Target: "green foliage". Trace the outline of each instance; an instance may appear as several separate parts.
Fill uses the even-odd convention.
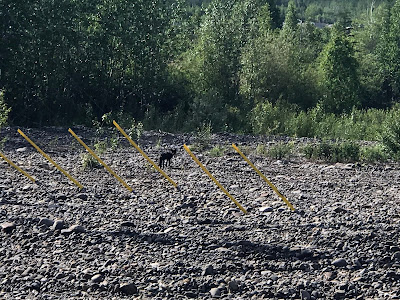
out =
[[[81,155],[81,163],[83,170],[90,170],[96,168],[100,168],[102,167],[100,163],[90,154],[89,153],[85,153]]]
[[[219,145],[214,146],[212,149],[209,150],[208,154],[212,157],[220,157],[224,155],[226,151],[226,147]]]
[[[103,154],[107,151],[108,147],[108,141],[106,140],[102,140],[104,141],[99,141],[96,143],[94,145],[95,152],[99,155]]]
[[[4,91],[1,91],[0,89],[0,128],[7,124],[8,116],[11,110],[4,102]]]
[[[0,27],[2,34],[0,81],[0,107],[0,128],[7,120],[12,125],[42,126],[76,123],[95,126],[99,138],[114,118],[136,140],[140,139],[144,129],[161,129],[169,131],[193,131],[206,122],[211,122],[214,130],[328,138],[377,140],[379,136],[387,136],[387,149],[391,149],[392,155],[396,152],[396,129],[389,123],[384,129],[392,105],[400,100],[400,0],[364,2],[357,0],[346,1],[338,0],[327,1],[223,0],[207,1],[207,5],[190,7],[182,0],[127,1],[119,0],[71,0],[26,2],[5,0],[0,3],[1,10]],[[336,22],[335,26],[322,29],[301,20]],[[283,28],[280,19],[284,14],[286,19]],[[118,146],[115,137],[110,147]],[[352,28],[344,30],[351,22]]]
[[[293,152],[294,147],[294,143],[292,142],[286,143],[288,142],[278,142],[278,143],[269,147],[268,147],[264,144],[258,144],[255,150],[256,155],[267,156],[276,159],[281,160],[279,159],[289,158],[290,156]]]
[[[262,103],[258,103],[255,107],[251,112],[250,117],[250,122],[252,127],[252,131],[257,134],[266,134],[270,135],[277,134],[283,134],[285,131],[285,124],[286,120],[291,119],[295,113],[291,107],[283,103],[279,103],[276,105],[274,105],[270,102],[266,102]]]
[[[128,135],[133,139],[137,141],[140,139],[144,131],[143,123],[139,122],[135,123],[134,121],[128,130]]]
[[[280,159],[289,158],[293,151],[294,144],[291,142],[288,143],[284,142],[280,142],[270,147],[267,152],[267,155],[272,158],[280,160]]]
[[[2,59],[0,89],[7,89],[6,102],[12,109],[12,117],[17,118],[19,124],[38,125],[83,122],[88,106],[98,121],[106,111],[122,109],[131,113],[141,118],[149,106],[167,109],[171,106],[165,99],[171,99],[167,91],[171,91],[170,81],[166,80],[167,63],[180,52],[180,46],[185,39],[182,24],[184,2],[172,0],[139,0],[135,1],[111,0],[76,1],[72,0],[15,2],[10,0],[5,0],[0,3],[1,9],[0,27],[2,34],[2,45],[0,55]]]
[[[400,108],[396,107],[392,112],[389,118],[387,118],[383,125],[384,129],[381,135],[381,141],[385,149],[396,159],[400,159]]]
[[[201,151],[209,147],[209,146],[211,142],[212,132],[212,127],[211,122],[207,122],[209,123],[203,123],[202,126],[197,129],[197,133],[195,137],[195,148]]]
[[[268,152],[267,147],[263,144],[258,144],[255,150],[255,153],[259,155],[266,156],[267,156]]]
[[[386,150],[385,149],[382,145],[378,144],[379,145],[362,147],[361,150],[360,157],[361,161],[373,163],[386,161],[388,159],[388,155]]]
[[[295,2],[292,0],[290,1],[289,1],[286,13],[285,20],[283,27],[283,31],[286,32],[292,32],[296,30],[298,25],[298,17],[297,15]]]
[[[303,147],[303,152],[306,158],[311,159],[316,159],[325,161],[330,162],[356,162],[360,160],[360,147],[357,143],[350,141],[338,143],[326,142],[322,142],[315,145],[309,144]]]
[[[323,92],[323,96],[320,102],[325,111],[329,112],[338,113],[349,112],[354,107],[359,107],[358,89],[359,85],[358,74],[358,63],[354,57],[354,50],[349,39],[344,30],[340,25],[334,25],[331,35],[331,39],[322,52],[319,65],[321,78],[320,85]]]
[[[380,141],[384,132],[390,132],[389,128],[395,126],[398,107],[391,110],[383,110],[375,109],[361,110],[353,109],[350,113],[338,115],[331,113],[326,113],[318,106],[306,112],[297,109],[295,106],[282,103],[274,104],[267,102],[257,105],[252,111],[249,119],[252,127],[252,131],[257,134],[278,135],[286,135],[296,137],[316,137],[328,139],[361,140]],[[388,124],[383,127],[382,124]]]

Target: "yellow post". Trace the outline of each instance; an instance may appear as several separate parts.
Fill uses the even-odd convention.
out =
[[[156,164],[145,154],[142,150],[126,133],[117,123],[114,119],[113,122],[113,123],[116,127],[125,137],[130,143],[133,146],[137,149],[146,160],[154,166],[156,170],[157,170],[172,184],[177,188],[178,188],[177,183],[176,183]]]
[[[84,187],[76,180],[64,170],[56,163],[45,153],[32,141],[19,129],[18,128],[18,133],[20,133],[36,150],[40,153],[50,162],[61,172],[67,177],[75,184],[81,189]]]
[[[133,192],[133,189],[123,180],[113,171],[112,171],[110,167],[103,162],[85,143],[69,128],[69,130],[68,130],[78,141],[92,156],[108,170],[115,178],[119,181],[131,192]]]
[[[192,158],[201,168],[214,182],[235,204],[246,214],[247,214],[247,211],[237,202],[233,196],[229,194],[229,193],[213,176],[203,165],[190,150],[186,145],[187,144],[184,144],[184,148]]]
[[[3,154],[0,151],[0,157],[1,157],[8,163],[17,170],[24,175],[30,180],[35,183],[35,179],[34,179],[27,173],[20,168],[16,165]]]
[[[275,186],[262,174],[248,158],[241,152],[235,144],[232,144],[232,146],[243,158],[261,177],[265,180],[268,184],[277,194],[288,206],[292,211],[295,211],[295,209],[291,203],[287,200],[285,196],[283,196]]]

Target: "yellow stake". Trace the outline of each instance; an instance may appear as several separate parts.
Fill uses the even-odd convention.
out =
[[[61,172],[72,181],[81,189],[84,187],[76,180],[64,170],[56,163],[45,153],[32,141],[19,129],[17,131],[39,152],[50,162]]]
[[[282,195],[276,187],[259,171],[255,166],[238,148],[235,144],[232,144],[232,146],[244,159],[261,177],[265,180],[272,189],[276,192],[278,196],[282,198],[282,199],[289,207],[292,211],[295,211],[295,209],[292,205],[286,198],[286,197]]]
[[[113,171],[111,170],[109,166],[104,163],[86,144],[69,128],[69,130],[68,130],[78,141],[92,156],[108,170],[115,178],[119,181],[131,192],[134,190],[124,181]]]
[[[235,204],[246,214],[247,214],[247,211],[237,202],[233,196],[229,194],[229,193],[213,176],[203,165],[190,150],[186,145],[187,144],[184,144],[184,148],[192,158],[202,169],[214,182]]]
[[[138,150],[145,159],[149,162],[171,183],[177,188],[178,188],[176,183],[156,164],[145,154],[142,150],[126,133],[117,123],[114,119],[113,122],[113,123],[116,127],[125,137],[130,143],[132,145]]]
[[[35,183],[35,179],[34,179],[27,173],[20,168],[11,161],[3,154],[0,151],[0,156],[13,167],[18,170],[18,171],[24,175],[33,182]]]

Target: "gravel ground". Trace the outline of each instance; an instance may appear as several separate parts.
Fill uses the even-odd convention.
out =
[[[140,146],[155,161],[164,149],[176,147],[178,151],[166,173],[179,184],[180,190],[176,189],[146,162],[142,156],[121,137],[118,148],[100,155],[108,165],[135,190],[132,194],[103,168],[82,170],[81,156],[85,151],[64,128],[22,129],[41,148],[84,186],[82,191],[50,164],[12,128],[4,128],[0,137],[8,136],[3,153],[40,182],[36,185],[0,159],[0,299],[208,299],[212,298],[231,299],[400,299],[400,225],[399,192],[400,166],[396,164],[363,165],[357,164],[330,164],[307,161],[298,156],[287,160],[275,160],[251,154],[249,158],[278,188],[297,209],[293,212],[231,147],[222,157],[212,157],[205,152],[193,151],[199,159],[249,213],[245,215],[203,172],[183,149],[182,144],[194,144],[192,135],[175,135],[158,132],[146,132],[140,140]],[[270,137],[237,136],[229,134],[214,135],[210,145],[235,143],[242,149],[253,149],[260,143],[273,144],[278,140]],[[82,127],[74,127],[74,131],[89,145],[93,146],[95,133]],[[103,137],[117,135],[115,131],[104,133]],[[306,140],[296,140],[295,145],[301,145]]]

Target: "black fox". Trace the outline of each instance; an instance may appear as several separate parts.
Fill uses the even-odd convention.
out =
[[[176,154],[177,150],[175,149],[174,149],[169,152],[162,153],[159,160],[159,167],[162,168],[163,168],[165,164],[165,166],[169,165],[170,166],[171,161],[172,157]]]

